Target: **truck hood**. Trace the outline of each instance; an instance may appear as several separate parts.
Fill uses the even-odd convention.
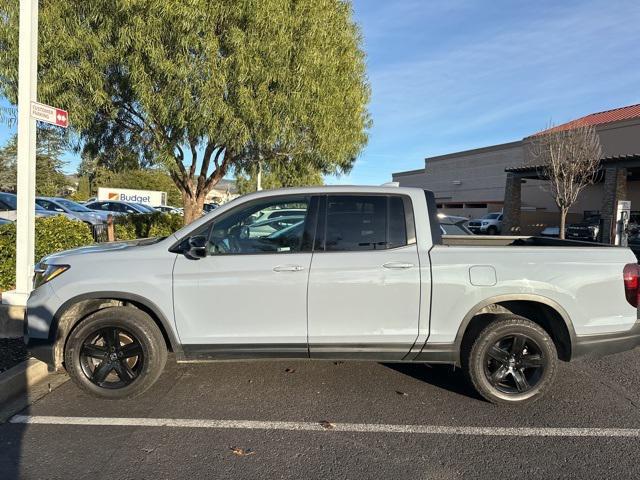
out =
[[[128,250],[137,247],[154,244],[163,239],[161,238],[147,238],[134,240],[110,242],[80,247],[51,254],[45,257],[41,260],[42,262],[55,261],[57,262],[66,259],[82,255],[101,253],[120,251]]]

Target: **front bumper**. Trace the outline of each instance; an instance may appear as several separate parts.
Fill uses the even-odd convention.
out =
[[[587,357],[599,357],[631,350],[640,345],[640,322],[638,320],[630,330],[608,334],[581,336],[577,337],[572,349],[572,360]]]

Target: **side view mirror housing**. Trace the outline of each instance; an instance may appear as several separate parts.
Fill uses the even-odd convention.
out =
[[[196,236],[188,238],[188,247],[185,252],[185,257],[192,259],[196,259],[203,258],[207,256],[207,237],[200,235]]]

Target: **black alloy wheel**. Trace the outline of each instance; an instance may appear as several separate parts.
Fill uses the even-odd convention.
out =
[[[144,353],[139,340],[132,334],[126,330],[115,326],[109,326],[92,333],[83,341],[80,353],[80,361],[83,373],[94,384],[104,388],[121,388],[130,384],[136,380],[144,365]]]
[[[554,342],[547,331],[538,324],[529,319],[511,314],[496,314],[475,336],[472,343],[468,343],[461,354],[462,365],[465,373],[479,394],[490,402],[505,405],[520,405],[535,401],[543,396],[551,387],[557,369],[558,355]]]
[[[525,393],[535,387],[543,376],[546,364],[546,360],[543,352],[539,345],[531,338],[523,334],[516,334],[502,337],[488,349],[485,356],[485,374],[489,382],[498,390],[506,394]]]
[[[131,306],[114,306],[104,308],[89,315],[77,323],[67,337],[64,349],[64,365],[72,380],[87,393],[105,399],[119,399],[132,398],[143,393],[151,387],[161,375],[167,359],[167,345],[158,325],[147,313]]]

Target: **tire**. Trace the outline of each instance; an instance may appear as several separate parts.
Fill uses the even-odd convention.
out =
[[[77,324],[67,338],[64,355],[66,369],[73,381],[84,391],[94,396],[107,399],[119,399],[130,398],[140,395],[154,384],[162,372],[166,363],[167,355],[166,345],[161,331],[150,316],[137,308],[120,306],[106,308],[92,314]]]
[[[498,232],[496,227],[494,226],[489,226],[487,230],[487,234],[490,235],[497,235]]]
[[[505,315],[487,325],[479,334],[464,361],[463,366],[470,381],[478,393],[491,403],[509,405],[530,403],[542,397],[552,384],[557,370],[557,352],[553,341],[545,330],[535,323],[525,318],[517,316]]]

